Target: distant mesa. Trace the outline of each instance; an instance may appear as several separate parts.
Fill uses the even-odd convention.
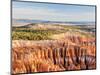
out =
[[[67,21],[69,22],[65,21],[50,21],[40,20],[36,20],[22,19],[13,19],[12,21],[12,25],[15,26],[22,26],[31,24],[32,25],[36,24],[37,23],[42,24],[46,23],[44,24],[54,24],[67,25],[95,25],[95,22],[71,22]]]

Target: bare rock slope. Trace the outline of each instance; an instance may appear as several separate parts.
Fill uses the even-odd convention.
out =
[[[79,36],[75,36],[75,35],[73,36],[68,36],[58,40],[58,39],[53,40],[49,40],[33,41],[16,40],[13,40],[12,43],[12,73],[15,74],[20,73],[43,72],[57,71],[74,70],[78,70],[91,69],[95,69],[96,67],[96,60],[95,39],[93,38],[87,38]]]

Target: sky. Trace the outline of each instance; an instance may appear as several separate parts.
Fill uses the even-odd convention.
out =
[[[61,4],[52,4],[44,3],[28,2],[23,2],[13,1],[12,4],[12,18],[15,19],[27,19],[36,20],[40,20],[55,21],[67,21],[65,22],[69,21],[80,22],[80,21],[85,22],[95,22],[95,6],[83,6],[77,5]]]

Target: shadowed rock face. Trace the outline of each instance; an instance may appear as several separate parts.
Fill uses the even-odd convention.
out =
[[[37,42],[21,41],[21,42],[17,40],[18,41],[13,41],[12,56],[12,73],[14,74],[18,73],[22,73],[39,72],[43,72],[56,71],[73,70],[78,70],[91,69],[95,69],[96,67],[96,61],[95,50],[96,52],[95,47],[95,39],[89,39],[77,37],[70,36],[69,38],[68,36],[66,40],[56,40]],[[24,43],[28,43],[29,44],[24,44]]]

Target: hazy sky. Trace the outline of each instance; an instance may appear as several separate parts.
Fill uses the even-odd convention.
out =
[[[42,20],[57,21],[95,21],[95,7],[93,6],[81,6],[73,5],[69,5],[65,4],[67,5],[61,4],[50,4],[42,3],[26,2],[19,2],[13,1],[12,10],[13,18],[18,19],[29,19],[38,20]]]

